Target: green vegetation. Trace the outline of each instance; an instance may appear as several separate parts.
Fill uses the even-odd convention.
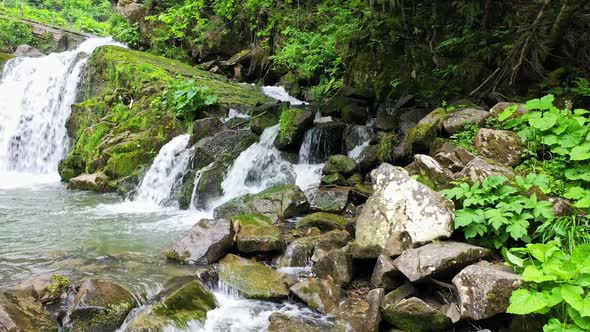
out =
[[[380,162],[390,162],[394,161],[395,157],[394,153],[395,147],[399,142],[399,140],[396,133],[380,133],[378,137],[377,152],[377,156]]]
[[[186,121],[191,122],[199,115],[198,112],[203,111],[202,117],[206,116],[205,108],[217,104],[218,99],[216,95],[211,94],[206,86],[197,85],[194,80],[186,80],[179,79],[171,81],[166,92],[165,91],[167,104],[173,107],[176,111],[176,117]]]
[[[451,141],[458,146],[462,147],[474,154],[478,154],[478,152],[474,145],[475,139],[479,130],[479,126],[472,124],[467,124],[464,129],[454,134],[450,137]]]
[[[11,19],[4,19],[0,18],[0,52],[12,53],[17,45],[26,44],[33,44],[34,39],[31,28],[27,25],[16,21]]]
[[[53,297],[57,297],[61,295],[61,293],[69,287],[70,283],[67,277],[61,276],[63,275],[54,274],[51,278],[51,282],[49,286],[47,286],[46,290],[50,298]]]

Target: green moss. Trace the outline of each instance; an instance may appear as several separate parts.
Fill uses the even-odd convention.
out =
[[[184,285],[169,296],[159,305],[154,308],[154,313],[172,320],[180,327],[186,327],[188,321],[193,320],[204,321],[208,311],[217,307],[217,302],[214,295],[199,281],[193,280]]]
[[[6,63],[11,59],[15,57],[14,55],[5,53],[0,53],[0,74],[3,70],[3,68]]]
[[[396,146],[399,142],[397,135],[394,133],[380,133],[378,142],[377,147],[377,154],[379,161],[384,162],[392,162],[395,158],[394,150]]]
[[[299,113],[303,113],[303,110],[297,109],[284,109],[281,113],[279,121],[279,137],[282,141],[286,142],[290,142],[293,138],[293,136],[296,130],[294,123],[295,118]]]
[[[253,225],[259,225],[263,226],[268,225],[272,225],[272,220],[268,217],[264,215],[260,214],[239,214],[241,215],[236,215],[231,217],[232,222],[238,222],[242,225],[246,224]]]
[[[342,217],[336,214],[329,213],[323,212],[318,212],[307,216],[296,222],[296,228],[303,228],[316,227],[323,231],[329,231],[335,229],[344,229],[346,226],[346,220]]]
[[[46,290],[48,293],[49,297],[52,297],[60,295],[69,285],[70,284],[68,278],[58,274],[54,274],[51,278],[51,282],[49,286],[47,286]]]

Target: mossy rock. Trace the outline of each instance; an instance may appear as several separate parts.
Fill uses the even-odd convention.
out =
[[[250,118],[250,128],[256,135],[261,135],[263,131],[267,128],[275,125],[279,123],[279,117],[274,115],[264,113],[266,114],[261,114]]]
[[[415,297],[399,301],[397,304],[387,304],[383,309],[383,314],[384,320],[396,327],[405,331],[426,332],[446,331],[451,325],[451,320],[441,312],[433,308],[425,302]]]
[[[75,298],[73,308],[70,315],[72,324],[72,331],[77,332],[88,332],[113,331],[120,327],[131,310],[137,306],[135,299],[132,294],[117,284],[104,280],[86,280],[80,287]]]
[[[418,153],[427,153],[431,142],[437,137],[441,130],[443,121],[446,115],[445,109],[441,108],[437,108],[422,119],[416,124],[416,126],[409,131],[405,140],[402,144],[404,144],[405,154]]]
[[[316,227],[323,231],[330,231],[336,229],[344,229],[347,223],[345,219],[339,215],[330,213],[320,212],[316,212],[303,218],[296,223],[296,228],[305,228]]]
[[[282,250],[284,246],[284,240],[281,231],[278,227],[272,225],[272,220],[268,217],[258,214],[242,214],[231,218],[233,222],[238,224],[239,231],[236,238],[236,243],[238,251],[246,254],[274,252]]]
[[[53,332],[58,332],[58,325],[47,310],[31,296],[27,294],[5,292],[0,294],[0,320],[0,331]]]
[[[0,73],[2,73],[5,65],[8,61],[15,57],[14,55],[0,52]]]
[[[246,298],[266,300],[280,300],[288,297],[289,292],[284,283],[282,274],[263,264],[231,254],[219,261],[219,275],[220,281],[237,290]]]
[[[322,176],[321,181],[322,184],[327,185],[332,185],[341,186],[346,185],[346,180],[343,175],[342,175],[338,173],[333,173],[335,174],[326,175]]]
[[[197,280],[192,280],[181,287],[168,296],[158,305],[154,309],[154,313],[159,316],[165,317],[173,321],[178,327],[186,327],[188,321],[193,320],[204,322],[208,311],[215,309],[218,305],[215,297],[211,291],[201,282]]]
[[[274,143],[277,148],[283,150],[298,147],[306,130],[313,126],[314,118],[314,114],[310,110],[302,109],[296,109],[293,108],[289,109],[285,109],[281,114],[279,122],[279,133]]]
[[[344,155],[334,155],[329,158],[323,169],[323,174],[328,175],[334,174],[338,173],[344,176],[349,176],[353,174],[359,170],[359,166],[356,161]]]

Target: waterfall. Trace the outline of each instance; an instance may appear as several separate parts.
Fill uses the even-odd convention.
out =
[[[195,175],[193,186],[193,190],[191,196],[189,207],[189,209],[195,209],[197,206],[198,201],[197,192],[200,181],[202,177],[203,173],[211,169],[215,164],[214,162],[199,170]]]
[[[296,175],[292,165],[283,159],[279,151],[274,147],[274,143],[279,131],[279,126],[277,125],[265,129],[258,143],[254,144],[240,154],[234,162],[222,184],[224,195],[223,200],[228,200],[248,193],[252,193],[260,191],[277,184],[290,182],[294,182]]]
[[[136,194],[133,199],[134,202],[141,202],[161,206],[169,205],[174,193],[179,186],[190,159],[192,150],[187,148],[187,146],[191,135],[185,134],[176,137],[161,148],[157,156],[146,174],[139,185]]]
[[[359,158],[363,150],[370,145],[370,143],[374,136],[373,129],[368,125],[366,126],[352,126],[351,129],[352,131],[351,135],[358,144],[349,151],[347,156],[359,162]]]
[[[114,44],[111,38],[88,39],[75,50],[61,53],[55,53],[39,58],[17,58],[10,61],[5,66],[0,83],[0,182],[4,185],[17,181],[17,185],[24,182],[47,181],[54,182],[60,179],[57,170],[59,162],[66,157],[70,147],[70,143],[65,126],[71,110],[70,106],[75,102],[78,87],[88,56],[99,46]],[[24,173],[28,175],[15,177],[15,173]]]
[[[284,102],[288,102],[292,105],[303,105],[307,103],[290,96],[283,86],[263,86],[261,91],[266,95],[276,100]]]

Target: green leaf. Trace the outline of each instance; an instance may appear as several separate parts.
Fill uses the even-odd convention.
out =
[[[553,302],[551,298],[552,296],[546,292],[532,292],[526,289],[518,289],[511,294],[510,300],[510,304],[507,309],[507,313],[523,315],[542,311],[544,309],[547,307],[551,307]]]
[[[542,131],[545,131],[551,128],[556,125],[558,118],[558,114],[548,113],[544,115],[540,118],[533,118],[529,119],[529,123],[532,127]]]
[[[535,266],[531,265],[528,265],[524,270],[522,275],[523,279],[524,280],[530,282],[540,283],[548,281],[552,281],[557,280],[557,277],[553,275],[546,275],[540,270]]]
[[[533,257],[541,262],[545,262],[555,253],[560,251],[559,247],[558,247],[554,241],[549,243],[543,244],[539,243],[526,245],[529,252]]]
[[[518,105],[514,104],[516,105],[512,105],[505,108],[502,113],[499,114],[498,119],[498,120],[502,122],[506,120],[512,116],[517,110],[518,109]]]
[[[578,311],[571,307],[567,307],[567,312],[568,316],[572,319],[575,324],[586,331],[590,330],[590,317],[582,317]]]
[[[581,209],[585,209],[590,208],[590,196],[587,196],[577,201],[575,204],[576,207]]]
[[[573,148],[570,153],[570,159],[576,161],[585,160],[590,159],[590,143],[585,143],[580,145]]]

